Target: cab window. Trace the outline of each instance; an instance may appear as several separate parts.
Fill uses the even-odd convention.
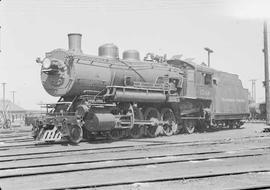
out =
[[[212,83],[212,76],[211,74],[202,72],[198,72],[196,78],[196,80],[197,84],[202,85],[211,85]]]
[[[207,85],[211,85],[212,78],[210,74],[205,74],[204,79],[204,84]]]

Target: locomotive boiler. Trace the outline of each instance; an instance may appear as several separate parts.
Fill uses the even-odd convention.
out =
[[[69,50],[56,49],[46,54],[44,59],[37,58],[37,62],[41,64],[41,79],[44,89],[52,96],[60,97],[59,102],[45,106],[49,111],[46,116],[37,120],[33,128],[33,135],[36,140],[45,141],[57,141],[67,137],[72,143],[79,143],[83,138],[90,139],[99,136],[105,136],[109,138],[116,139],[128,136],[135,138],[146,136],[154,137],[161,134],[170,136],[182,130],[191,133],[196,130],[203,130],[211,126],[240,126],[242,119],[246,117],[246,91],[242,86],[241,81],[234,75],[222,72],[177,59],[167,60],[165,56],[156,56],[149,54],[142,60],[138,51],[134,50],[124,51],[120,59],[118,47],[113,44],[106,44],[98,47],[98,56],[84,54],[81,49],[81,34],[68,34]],[[231,105],[223,110],[221,105]]]
[[[109,86],[129,86],[135,82],[142,82],[155,83],[158,77],[163,77],[174,78],[181,81],[181,71],[176,68],[169,67],[163,64],[156,64],[152,62],[146,62],[140,61],[139,51],[133,50],[128,50],[123,53],[123,60],[119,59],[118,47],[113,44],[106,44],[99,47],[98,54],[100,56],[95,56],[83,54],[80,47],[81,35],[79,34],[69,34],[69,49],[68,51],[57,49],[46,54],[46,57],[43,61],[41,73],[41,78],[43,86],[48,93],[53,96],[73,97],[82,94],[87,91],[88,94],[92,95],[96,95]],[[148,101],[149,96],[145,97],[147,102],[153,100],[157,101],[164,100],[164,96],[155,98],[151,97]],[[134,96],[135,99],[138,96]]]

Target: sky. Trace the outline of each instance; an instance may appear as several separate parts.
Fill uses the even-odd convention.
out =
[[[258,102],[264,101],[264,89],[262,85],[264,78],[263,39],[263,18],[270,22],[268,14],[270,5],[266,0],[174,0],[59,0],[1,0],[0,5],[0,22],[1,30],[0,45],[1,49],[0,56],[0,83],[6,82],[6,97],[12,101],[12,90],[16,91],[15,96],[15,103],[26,109],[39,109],[38,102],[48,103],[56,102],[58,98],[53,97],[46,93],[42,86],[40,79],[40,66],[34,61],[38,57],[44,58],[45,53],[57,48],[68,48],[67,33],[82,33],[82,51],[87,54],[96,55],[99,46],[105,43],[113,43],[117,45],[121,54],[125,49],[137,49],[143,58],[147,51],[162,55],[166,53],[168,58],[180,53],[185,58],[194,58],[194,62],[200,63],[207,62],[207,53],[203,48],[208,47],[215,51],[211,56],[211,67],[218,70],[238,74],[245,88],[251,89],[251,79],[257,79],[256,86],[256,98]],[[2,97],[2,88],[0,88],[0,97]]]

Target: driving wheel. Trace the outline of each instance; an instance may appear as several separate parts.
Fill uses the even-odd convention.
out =
[[[130,130],[130,136],[133,138],[138,139],[136,138],[141,138],[144,134],[144,130],[143,125],[135,124],[134,124],[132,128]],[[133,107],[134,112],[134,116],[135,120],[143,120],[143,115],[142,111],[138,108],[137,107]]]
[[[145,110],[144,115],[145,120],[158,121],[161,119],[160,113],[157,108],[151,107],[149,107]],[[161,126],[148,126],[147,129],[147,135],[150,137],[155,137],[160,133],[158,129]]]
[[[175,116],[172,110],[168,108],[163,108],[161,111],[161,117],[162,121],[167,122],[167,123],[163,125],[163,131],[166,136],[170,136],[176,133],[177,129],[177,124]]]

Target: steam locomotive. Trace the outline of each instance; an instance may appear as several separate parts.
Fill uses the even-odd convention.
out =
[[[210,127],[239,127],[243,124],[243,120],[249,116],[248,103],[248,90],[244,89],[240,80],[237,75],[215,70],[205,66],[182,60],[176,57],[169,60],[164,56],[157,56],[149,54],[141,61],[139,52],[135,50],[124,51],[122,59],[119,58],[118,47],[113,44],[106,44],[99,47],[97,56],[84,54],[81,49],[81,42],[82,34],[68,34],[69,50],[57,49],[47,53],[44,59],[37,58],[36,62],[41,64],[41,80],[44,88],[51,96],[60,97],[57,103],[45,105],[49,113],[44,117],[37,119],[33,127],[33,137],[39,141],[58,141],[64,138],[68,139],[71,143],[78,143],[83,139],[90,139],[100,136],[117,139],[129,136],[133,138],[139,138],[143,136],[155,137],[159,135],[165,135],[169,136],[184,131],[192,134],[195,130],[203,131]]]

